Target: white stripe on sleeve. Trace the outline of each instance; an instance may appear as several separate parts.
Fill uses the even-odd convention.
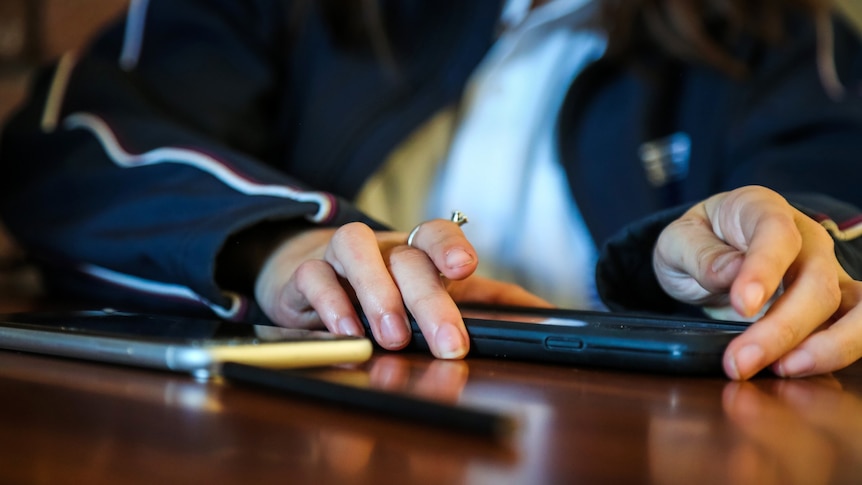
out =
[[[302,202],[310,202],[318,205],[318,211],[307,218],[314,222],[323,222],[332,215],[334,198],[322,192],[300,190],[284,185],[261,184],[244,177],[214,157],[187,148],[163,147],[139,154],[132,154],[123,149],[110,127],[104,120],[97,116],[87,113],[76,113],[65,119],[64,126],[68,129],[86,129],[95,135],[112,161],[120,167],[129,168],[168,163],[175,163],[190,166],[208,173],[236,191],[248,195],[277,197]]]
[[[78,269],[82,272],[98,279],[115,285],[156,296],[176,299],[203,304],[210,308],[216,315],[223,319],[232,320],[238,319],[247,306],[244,298],[232,292],[223,292],[223,294],[231,300],[231,308],[225,308],[209,301],[185,286],[160,282],[144,279],[139,277],[121,273],[91,264],[83,264]]]

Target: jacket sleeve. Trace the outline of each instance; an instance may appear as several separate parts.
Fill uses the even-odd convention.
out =
[[[854,279],[862,279],[862,192],[859,188],[862,157],[862,40],[838,19],[835,24],[833,46],[836,72],[844,90],[843,94],[830,96],[818,71],[815,36],[810,21],[796,25],[782,46],[758,54],[758,68],[746,82],[742,83],[731,98],[734,115],[727,127],[722,146],[724,165],[717,173],[719,192],[747,185],[763,185],[779,192],[796,208],[821,223],[833,237],[837,259]],[[700,314],[699,309],[677,303],[660,289],[652,269],[652,250],[662,229],[686,210],[686,206],[669,209],[642,219],[628,226],[607,241],[601,253],[596,275],[600,294],[611,309],[619,311],[650,311],[664,313]]]
[[[264,221],[283,220],[319,224],[337,224],[363,217],[331,194],[312,190],[276,167],[280,139],[274,128],[280,93],[275,87],[285,76],[285,50],[289,40],[283,29],[292,2],[253,0],[152,0],[132,3],[128,16],[98,39],[84,55],[69,54],[37,78],[30,102],[5,129],[0,154],[0,210],[9,227],[45,268],[47,282],[84,296],[98,297],[100,302],[169,310],[212,311],[225,318],[248,318],[249,299],[220,289],[214,279],[214,263],[228,236]]]

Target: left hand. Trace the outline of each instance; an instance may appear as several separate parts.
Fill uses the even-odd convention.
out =
[[[659,283],[670,296],[687,303],[708,306],[730,305],[741,317],[752,318],[760,312],[783,283],[783,293],[777,296],[766,314],[728,345],[723,362],[726,375],[735,380],[747,379],[768,366],[779,376],[794,377],[830,372],[848,366],[862,356],[862,283],[852,279],[836,260],[833,240],[823,226],[791,206],[778,193],[762,187],[751,186],[716,195],[695,206],[667,227],[659,237],[654,253],[654,267]]]
[[[463,358],[469,350],[469,338],[456,302],[464,302],[522,306],[551,306],[547,302],[517,285],[493,280],[474,274],[478,261],[475,251],[459,227],[450,220],[436,219],[423,223],[411,245],[407,244],[408,233],[375,231],[365,224],[354,222],[336,228],[314,227],[292,233],[272,250],[256,278],[255,297],[263,312],[277,325],[296,328],[325,327],[335,334],[364,335],[364,329],[356,310],[357,304],[367,316],[375,341],[388,350],[397,350],[406,346],[412,337],[407,312],[414,317],[432,353],[439,358],[452,359]]]

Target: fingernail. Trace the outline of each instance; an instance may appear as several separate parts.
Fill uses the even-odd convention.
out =
[[[403,345],[409,340],[410,336],[407,326],[406,320],[397,314],[386,313],[381,320],[381,332],[386,343],[385,347],[398,347]]]
[[[743,379],[751,376],[761,369],[761,363],[765,355],[763,350],[759,345],[753,344],[749,344],[736,352],[732,358],[731,363],[732,373],[735,373],[731,377],[737,380]]]
[[[762,285],[758,283],[749,283],[744,289],[742,293],[743,307],[742,309],[745,316],[750,316],[755,314],[759,311],[763,304],[765,291]]]
[[[466,352],[465,343],[462,333],[458,329],[451,325],[441,325],[438,329],[434,337],[436,345],[436,353],[438,357],[443,358],[450,359],[463,357]]]
[[[468,252],[462,249],[453,249],[446,254],[446,263],[448,267],[454,269],[469,265],[473,263],[474,259]]]
[[[810,373],[815,368],[815,362],[812,355],[808,352],[804,350],[798,350],[791,353],[781,361],[777,367],[778,374],[784,377],[788,377]]]

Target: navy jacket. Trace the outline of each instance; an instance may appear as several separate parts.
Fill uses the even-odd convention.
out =
[[[294,3],[286,0],[150,0],[139,52],[125,36],[137,24],[121,22],[104,33],[86,52],[69,64],[71,71],[49,66],[36,80],[30,102],[5,128],[0,149],[0,210],[9,228],[43,267],[52,288],[98,298],[105,303],[180,311],[209,308],[225,318],[254,319],[259,315],[248,298],[222,291],[214,280],[216,256],[230,235],[265,221],[338,225],[357,220],[377,225],[348,203],[393,148],[439,109],[457,102],[468,77],[494,40],[500,6],[496,0],[405,0],[384,3],[394,62],[384,62],[368,48],[342,42],[313,6],[298,23]],[[657,286],[651,271],[651,250],[658,232],[690,203],[741,185],[760,184],[777,190],[810,216],[833,221],[844,231],[860,223],[862,167],[862,97],[853,93],[836,102],[826,95],[816,69],[813,28],[807,20],[788,19],[790,34],[778,47],[741,42],[736,53],[752,67],[746,80],[734,80],[709,67],[672,62],[653,52],[638,67],[598,60],[573,84],[558,121],[561,156],[576,201],[597,244],[605,248],[597,273],[600,290],[613,309],[675,311],[679,309]],[[841,81],[856,92],[862,85],[862,47],[847,26],[835,21],[835,58]],[[659,164],[660,184],[645,166],[644,141],[684,140],[680,166]],[[837,253],[852,275],[862,276],[862,243],[836,229]]]

